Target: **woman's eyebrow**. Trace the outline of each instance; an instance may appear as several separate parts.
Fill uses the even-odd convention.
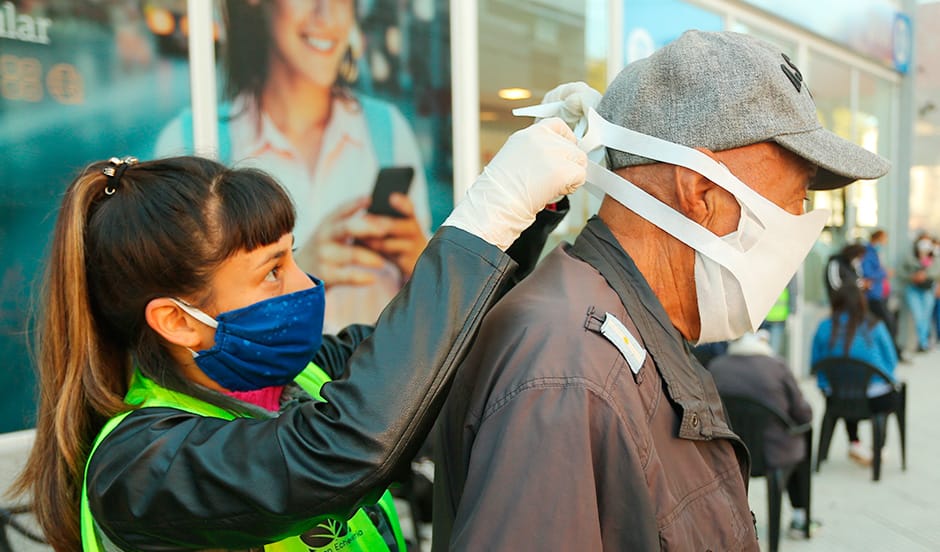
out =
[[[263,267],[267,265],[272,261],[284,257],[291,248],[287,247],[278,250],[269,255],[264,258],[262,262],[258,263],[255,269]]]

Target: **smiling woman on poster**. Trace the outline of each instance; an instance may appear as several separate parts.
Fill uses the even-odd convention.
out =
[[[289,191],[297,208],[296,239],[298,264],[305,270],[320,275],[326,286],[326,330],[334,330],[356,322],[373,323],[384,306],[411,275],[416,259],[427,243],[430,216],[424,168],[413,131],[399,111],[389,103],[354,93],[351,87],[357,76],[357,61],[363,50],[363,40],[357,24],[354,0],[230,0],[224,3],[227,35],[225,62],[227,100],[219,109],[219,154],[223,163],[256,166],[274,174]],[[381,167],[413,167],[414,175],[408,195],[393,194],[389,201],[403,218],[367,214],[371,191]],[[186,111],[162,130],[155,152],[160,156],[192,151],[192,112]]]

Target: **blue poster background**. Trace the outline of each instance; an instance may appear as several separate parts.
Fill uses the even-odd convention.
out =
[[[35,372],[28,351],[28,321],[32,292],[37,289],[61,193],[77,172],[88,163],[113,156],[133,155],[144,158],[152,155],[157,133],[169,118],[190,102],[187,51],[155,36],[146,25],[139,2],[97,2],[83,0],[71,2],[31,2],[27,13],[21,2],[0,2],[0,17],[6,18],[14,9],[16,25],[24,30],[14,38],[0,36],[0,433],[34,426]],[[22,40],[31,37],[26,28],[27,18],[47,27],[48,43]]]

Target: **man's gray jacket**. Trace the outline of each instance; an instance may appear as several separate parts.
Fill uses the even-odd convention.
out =
[[[514,288],[486,317],[478,339],[459,371],[436,430],[436,465],[434,507],[434,550],[700,550],[758,550],[755,530],[746,495],[747,454],[740,440],[730,431],[712,377],[699,365],[632,261],[600,219],[592,218],[573,246],[565,244],[554,250],[527,279]],[[636,374],[615,345],[599,332],[607,312],[622,322],[648,353]]]

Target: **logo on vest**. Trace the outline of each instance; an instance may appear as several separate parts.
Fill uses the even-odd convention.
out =
[[[330,518],[316,526],[299,537],[301,541],[308,547],[311,552],[330,552],[342,550],[364,535],[364,531],[360,529],[353,533],[349,532],[348,525],[342,520]]]

